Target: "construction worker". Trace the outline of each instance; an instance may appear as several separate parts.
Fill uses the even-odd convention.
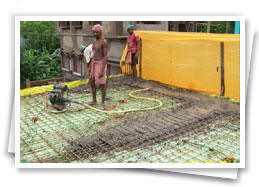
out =
[[[103,38],[102,33],[103,27],[98,24],[93,26],[92,30],[95,37],[95,39],[92,45],[93,57],[92,55],[91,61],[89,66],[90,68],[89,75],[92,92],[93,99],[90,105],[95,105],[97,104],[96,95],[96,84],[100,85],[102,94],[102,101],[101,105],[99,109],[105,110],[105,106],[106,84],[105,86],[106,81],[105,80],[107,67],[108,53],[108,46],[107,41]]]
[[[136,86],[137,84],[137,74],[136,65],[138,64],[139,50],[140,43],[140,39],[138,35],[134,33],[134,26],[132,25],[128,25],[127,30],[127,31],[129,35],[127,37],[127,46],[128,48],[126,57],[125,61],[130,64],[132,69],[133,75],[133,81],[132,86]]]
[[[93,56],[92,45],[91,43],[90,45],[84,46],[84,45],[80,47],[80,52],[83,53],[84,56],[86,60],[87,66],[88,69],[89,67],[89,65]]]

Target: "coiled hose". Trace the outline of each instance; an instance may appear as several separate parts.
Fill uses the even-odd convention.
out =
[[[147,100],[154,101],[160,104],[158,105],[153,107],[133,109],[117,111],[107,111],[96,108],[93,107],[85,103],[77,101],[71,101],[73,100],[69,101],[75,103],[80,104],[90,109],[100,112],[109,114],[120,113],[132,112],[139,111],[144,111],[153,110],[159,108],[164,104],[159,100],[151,98],[136,96],[134,96],[133,93],[149,90],[149,88],[144,88],[146,89],[135,90],[130,92],[129,95],[131,97],[136,99]]]

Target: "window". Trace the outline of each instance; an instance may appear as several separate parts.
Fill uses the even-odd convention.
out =
[[[69,28],[70,26],[70,21],[59,21],[59,27],[62,28]]]
[[[137,21],[137,24],[161,24],[161,21]]]
[[[73,27],[82,28],[83,22],[81,21],[72,21],[72,25]]]
[[[70,60],[68,56],[63,53],[61,54],[62,60],[62,70],[69,71],[70,67]]]
[[[84,67],[83,58],[79,58],[79,57],[75,55],[73,58],[73,74],[80,76],[83,76],[84,74]]]
[[[91,25],[102,24],[102,22],[100,21],[89,21],[89,25]]]

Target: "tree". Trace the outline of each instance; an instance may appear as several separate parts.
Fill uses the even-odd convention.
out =
[[[43,80],[43,79],[59,77],[61,76],[61,64],[60,47],[59,38],[55,34],[55,23],[48,21],[25,21],[20,24],[21,35],[24,40],[24,44],[20,48],[20,81],[22,85],[27,79],[34,80]]]
[[[28,49],[33,49],[42,51],[42,47],[46,47],[46,48],[49,52],[50,53],[54,52],[57,48],[60,48],[59,38],[55,35],[55,22],[51,21],[22,21],[20,25],[20,32],[22,36],[25,40],[25,46],[24,44],[25,49],[30,50]]]

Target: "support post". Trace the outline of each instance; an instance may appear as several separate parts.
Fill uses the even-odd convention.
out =
[[[221,96],[224,96],[225,92],[225,88],[224,73],[224,42],[220,42],[220,49],[221,63]]]
[[[26,88],[30,88],[31,87],[30,80],[31,79],[26,79]]]
[[[234,34],[240,34],[240,21],[235,21],[235,29]]]
[[[211,22],[209,20],[207,23],[207,33],[210,33],[210,26]]]
[[[142,39],[140,39],[140,48],[139,61],[139,77],[142,78]]]

